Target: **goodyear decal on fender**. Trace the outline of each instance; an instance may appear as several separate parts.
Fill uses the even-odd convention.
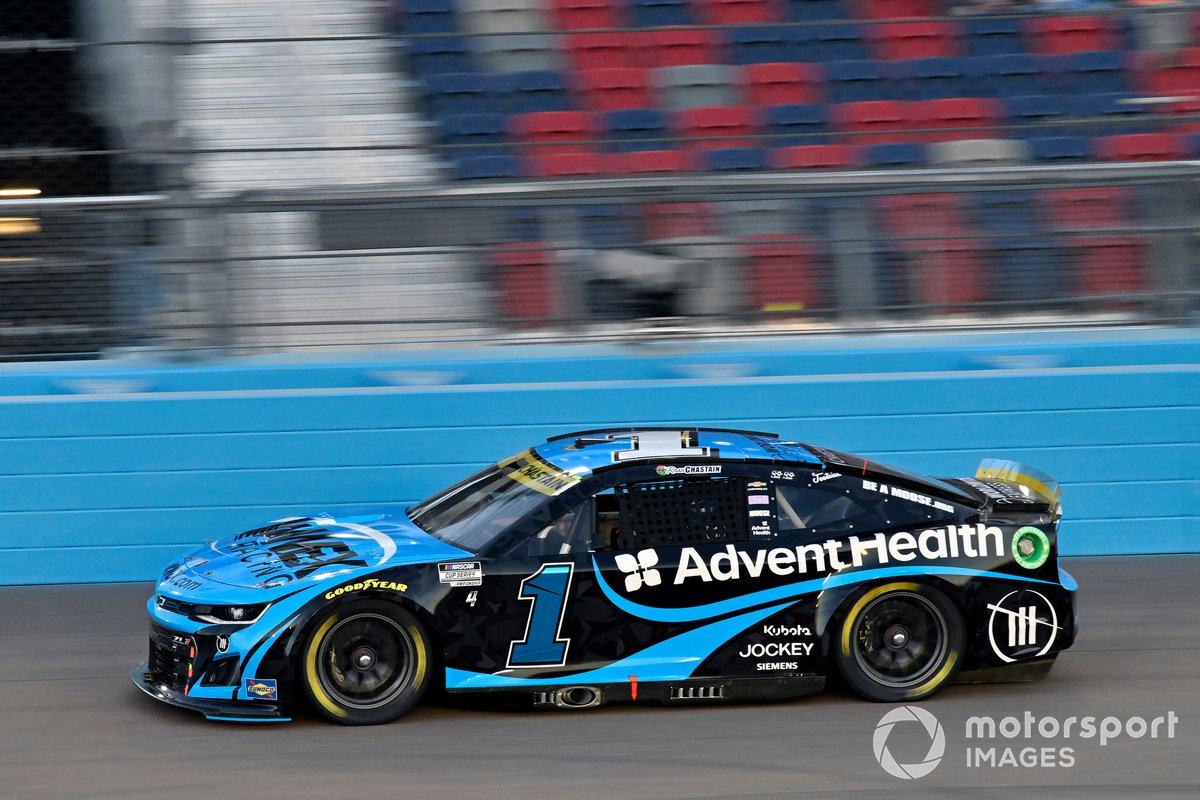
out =
[[[245,681],[245,691],[254,698],[273,701],[278,699],[277,692],[277,683],[275,679],[263,679],[247,678]]]
[[[407,593],[408,587],[406,583],[370,579],[343,586],[327,593],[323,596],[327,599],[333,599],[347,593],[375,589],[381,589]]]
[[[580,480],[579,476],[563,471],[538,456],[531,450],[527,450],[498,463],[498,467],[504,475],[541,493],[552,496],[562,493]]]

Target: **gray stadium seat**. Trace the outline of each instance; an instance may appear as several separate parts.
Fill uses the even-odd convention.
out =
[[[734,106],[742,104],[733,84],[731,67],[723,65],[700,64],[659,68],[654,71],[652,78],[662,106],[670,110],[718,106]]]
[[[928,159],[931,164],[939,166],[994,166],[1023,163],[1029,160],[1028,146],[1022,141],[1005,139],[975,139],[933,143],[928,146]]]

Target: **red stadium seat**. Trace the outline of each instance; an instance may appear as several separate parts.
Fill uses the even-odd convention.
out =
[[[1047,16],[1030,18],[1025,21],[1026,41],[1031,42],[1030,52],[1046,54],[1057,54],[1092,51],[1122,50],[1110,19],[1103,17],[1069,17]]]
[[[1100,159],[1112,161],[1167,161],[1186,158],[1187,152],[1180,137],[1171,134],[1159,133],[1145,133],[1103,137],[1095,140],[1095,149]]]
[[[679,134],[699,140],[686,143],[688,147],[699,149],[746,147],[754,146],[755,142],[750,138],[740,139],[726,137],[751,136],[758,131],[758,124],[754,110],[741,106],[723,106],[688,109],[678,112],[674,117]]]
[[[905,141],[913,139],[913,135],[895,132],[912,128],[918,125],[912,119],[909,104],[897,101],[888,101],[884,100],[844,103],[831,107],[835,128],[848,132],[863,132],[843,138],[845,142],[855,145],[864,145],[885,142]]]
[[[936,194],[892,195],[881,197],[879,201],[883,211],[882,218],[884,229],[894,236],[956,236],[967,232],[965,205],[960,195],[945,193]]]
[[[613,67],[604,69],[589,70],[576,73],[577,86],[584,96],[588,107],[597,111],[604,111],[639,108],[651,108],[657,104],[653,101],[647,71],[635,68]]]
[[[517,141],[530,144],[545,143],[570,143],[597,139],[596,124],[589,113],[576,111],[546,111],[514,115],[509,118],[510,131]]]
[[[569,150],[542,148],[530,151],[522,160],[522,172],[531,177],[557,178],[562,177],[580,177],[602,175],[608,172],[604,154],[580,147]]]
[[[659,67],[680,66],[698,64],[717,64],[725,62],[719,55],[718,41],[713,31],[703,29],[665,28],[648,32],[643,54],[648,66]]]
[[[895,22],[870,26],[869,31],[876,58],[888,60],[906,60],[910,59],[955,56],[959,55],[962,32],[958,25],[942,22]]]
[[[1113,305],[1122,305],[1124,299],[1119,296],[1146,289],[1146,256],[1144,243],[1135,236],[1109,235],[1068,237],[1067,244],[1073,249],[1075,272],[1075,286],[1082,292],[1089,295],[1116,295]]]
[[[913,241],[906,243],[910,255],[908,281],[911,296],[919,303],[939,306],[941,311],[964,311],[967,306],[985,300],[985,258],[979,241],[967,239]]]
[[[1169,113],[1185,114],[1200,113],[1200,46],[1179,51],[1170,64],[1144,70],[1140,82],[1145,93],[1161,97],[1177,98],[1171,102],[1154,106]]]
[[[985,98],[949,98],[924,101],[914,104],[913,117],[918,127],[940,129],[935,132],[918,135],[923,141],[932,142],[992,138],[991,127],[1003,118],[1003,110],[997,101]]]
[[[865,19],[874,20],[887,20],[936,16],[940,13],[941,3],[937,0],[864,0],[858,4],[858,15]]]
[[[800,145],[776,148],[770,152],[768,162],[773,169],[811,170],[816,169],[844,169],[858,164],[857,149],[848,145]]]
[[[643,217],[645,221],[645,239],[651,241],[697,237],[707,237],[715,235],[716,227],[710,204],[690,202],[688,203],[663,203],[646,205],[643,210]]]
[[[790,234],[766,234],[749,238],[744,248],[748,278],[748,305],[751,309],[766,311],[796,311],[820,307],[824,304],[820,281],[820,253],[814,245],[806,241],[796,241],[797,237]]]
[[[638,150],[613,154],[609,157],[608,170],[615,174],[635,174],[676,173],[692,171],[691,155],[682,150]]]
[[[582,33],[566,35],[565,40],[569,60],[574,70],[581,71],[618,67],[631,67],[646,66],[642,50],[645,40],[643,35],[624,33]]]
[[[553,313],[553,301],[555,293],[553,282],[554,271],[551,266],[549,251],[538,249],[546,245],[541,242],[523,242],[500,245],[488,255],[488,261],[493,273],[493,282],[497,289],[501,314],[506,318],[529,326],[546,324]]]
[[[1055,228],[1105,228],[1123,226],[1129,224],[1130,211],[1128,190],[1116,187],[1089,187],[1083,188],[1049,189],[1039,193],[1038,198],[1043,209],[1043,215]]]
[[[821,102],[821,74],[818,65],[792,62],[751,64],[743,67],[742,74],[749,104],[755,106],[786,105]]]
[[[562,31],[596,29],[611,29],[624,27],[627,23],[623,11],[625,6],[616,0],[553,0],[554,14],[558,29]]]
[[[784,18],[779,8],[770,0],[693,0],[693,4],[699,3],[701,15],[700,17],[704,24],[721,26],[754,23],[768,23],[780,21]]]

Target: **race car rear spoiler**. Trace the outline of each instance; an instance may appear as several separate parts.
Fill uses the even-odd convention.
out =
[[[998,459],[982,459],[975,475],[977,480],[1004,483],[1016,488],[1027,497],[1039,499],[1053,507],[1060,506],[1061,488],[1055,479],[1032,467],[1015,461]]]

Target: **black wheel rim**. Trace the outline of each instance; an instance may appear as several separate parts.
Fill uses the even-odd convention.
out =
[[[921,684],[941,668],[947,655],[948,637],[946,621],[940,610],[927,598],[911,592],[893,592],[875,599],[860,614],[853,631],[854,653],[857,664],[872,680],[889,687],[902,688]]]
[[[318,676],[323,689],[341,704],[358,709],[376,708],[386,704],[410,684],[414,676],[417,657],[416,645],[411,634],[399,623],[387,616],[376,614],[360,614],[346,618],[335,625],[323,639],[320,648]]]

